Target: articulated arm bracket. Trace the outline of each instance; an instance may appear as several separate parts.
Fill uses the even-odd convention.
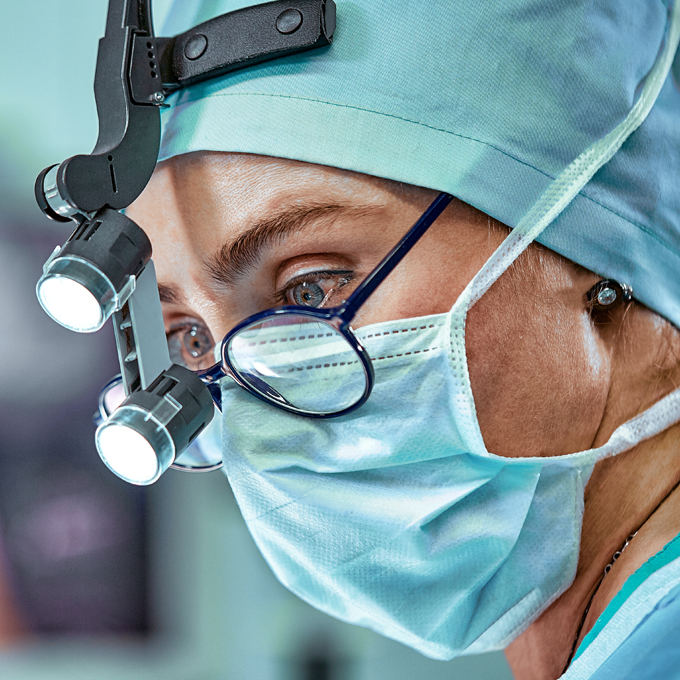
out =
[[[160,108],[167,93],[242,68],[330,44],[335,26],[335,5],[333,0],[279,0],[239,10],[217,17],[173,38],[154,39],[149,0],[110,0],[105,36],[100,41],[95,79],[95,93],[99,122],[99,136],[92,154],[74,156],[57,167],[48,168],[39,175],[36,185],[36,198],[43,212],[56,221],[83,220],[77,215],[90,215],[103,208],[124,209],[142,193],[154,170],[160,145]]]

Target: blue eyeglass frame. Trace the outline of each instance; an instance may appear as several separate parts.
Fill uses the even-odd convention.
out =
[[[407,254],[441,214],[454,197],[442,191],[435,199],[406,234],[368,275],[345,302],[336,307],[326,309],[292,305],[267,310],[248,317],[228,332],[221,344],[221,361],[209,368],[195,372],[208,387],[217,407],[221,410],[221,391],[217,381],[227,376],[231,378],[241,387],[262,401],[287,411],[313,418],[326,418],[342,416],[361,407],[370,396],[374,383],[374,374],[371,359],[349,325],[362,305]],[[249,380],[262,383],[262,391],[242,378],[239,370],[234,367],[228,356],[228,349],[233,338],[246,328],[269,318],[293,316],[302,316],[328,325],[342,335],[358,356],[366,375],[366,388],[358,401],[342,410],[326,413],[310,412],[297,408],[288,402],[265,382],[251,375]]]

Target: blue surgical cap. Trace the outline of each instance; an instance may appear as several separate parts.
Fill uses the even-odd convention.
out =
[[[425,2],[382,0],[337,0],[337,28],[332,46],[239,71],[174,94],[163,117],[162,159],[198,150],[253,153],[323,164],[448,192],[513,228],[565,166],[627,116],[664,42],[672,0],[432,0]],[[538,239],[544,245],[601,276],[632,285],[636,298],[680,327],[680,54],[676,54],[674,65],[648,118]],[[176,0],[163,32],[174,35],[223,13],[258,3],[233,0]]]

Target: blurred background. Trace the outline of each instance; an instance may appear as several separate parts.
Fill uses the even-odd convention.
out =
[[[403,680],[511,679],[502,653],[438,663],[368,631],[336,622],[291,596],[273,577],[246,531],[223,474],[191,475],[170,470],[155,486],[144,490],[124,483],[107,471],[94,451],[92,418],[100,389],[118,369],[109,326],[94,335],[76,335],[54,324],[40,309],[33,291],[43,263],[55,246],[67,240],[69,229],[43,218],[33,200],[33,181],[42,168],[93,148],[98,130],[92,87],[98,38],[104,33],[107,0],[0,0],[0,63],[6,64],[0,107],[0,676],[5,680],[108,679]],[[170,0],[153,0],[153,11],[158,34]]]

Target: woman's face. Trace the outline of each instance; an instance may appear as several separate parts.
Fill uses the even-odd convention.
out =
[[[143,195],[127,210],[151,238],[172,358],[196,370],[214,364],[213,347],[233,326],[252,314],[283,304],[334,307],[349,294],[399,240],[433,200],[437,192],[328,167],[246,154],[194,153],[160,164]],[[474,307],[468,317],[466,341],[471,380],[481,428],[488,450],[506,456],[557,455],[589,448],[597,433],[607,399],[610,363],[608,351],[584,304],[584,293],[599,279],[547,250],[532,246]],[[352,326],[446,312],[508,232],[506,228],[491,223],[487,216],[459,201],[454,201],[360,310]]]

